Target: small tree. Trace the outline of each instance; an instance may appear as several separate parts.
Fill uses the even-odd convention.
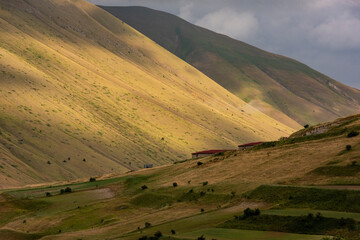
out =
[[[145,222],[145,228],[147,228],[151,227],[151,223],[147,222]]]
[[[158,231],[153,235],[157,238],[159,238],[163,236],[161,232],[159,231]]]
[[[208,185],[208,181],[206,181],[201,184],[204,186]]]
[[[203,163],[199,161],[198,163],[197,161],[197,165],[200,166],[203,164]]]
[[[171,232],[171,234],[174,234],[172,235],[176,234],[176,231],[172,229]]]
[[[51,196],[51,193],[50,192],[46,192],[46,196],[49,197]]]
[[[66,187],[64,191],[66,193],[71,193],[72,191],[73,190],[69,187]]]
[[[353,148],[352,147],[351,145],[346,145],[346,150],[349,151]]]
[[[204,208],[201,208],[201,213],[203,213],[205,211]]]
[[[50,165],[52,163],[50,161],[46,161],[48,162],[46,163]]]
[[[143,190],[147,189],[148,187],[145,185],[144,185],[140,188]]]
[[[304,126],[305,129],[309,128],[309,124],[307,124],[305,125]]]
[[[96,180],[96,178],[92,177],[90,177],[89,182],[95,182]]]
[[[178,186],[179,185],[175,182],[174,181],[173,186],[174,188]]]
[[[359,132],[355,131],[352,131],[348,133],[347,137],[349,138],[354,137],[359,135]]]
[[[202,234],[201,236],[196,239],[198,240],[206,240],[204,236]]]

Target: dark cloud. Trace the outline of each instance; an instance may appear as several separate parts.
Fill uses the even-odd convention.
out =
[[[172,13],[181,17],[193,23],[230,36],[266,50],[296,59],[341,82],[360,89],[360,4],[358,0],[296,0],[292,1],[284,0],[230,0],[224,1],[216,0],[90,0],[93,4],[119,6],[144,6]]]

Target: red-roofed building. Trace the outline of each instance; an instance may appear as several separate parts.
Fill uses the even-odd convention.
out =
[[[264,142],[252,142],[254,143],[249,143],[241,145],[238,146],[238,149],[241,150],[247,149],[255,146],[258,145],[262,144]]]
[[[203,151],[192,153],[192,158],[206,157],[207,156],[213,155],[217,153],[225,152],[226,151],[230,151],[228,150],[205,150],[207,151]]]

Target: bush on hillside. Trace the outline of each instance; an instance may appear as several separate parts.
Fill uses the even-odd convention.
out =
[[[307,124],[305,125],[304,126],[305,129],[309,128],[309,124]]]
[[[252,217],[252,216],[256,216],[260,215],[260,211],[257,207],[255,210],[253,210],[249,208],[248,208],[244,210],[243,214],[243,218]]]
[[[96,178],[92,177],[90,177],[89,182],[95,182],[96,180]]]
[[[141,189],[144,190],[148,188],[146,185],[141,186]]]
[[[173,184],[173,187],[177,187],[178,185],[175,181]]]
[[[353,148],[352,147],[351,145],[346,145],[346,150],[349,151]]]
[[[203,164],[203,163],[199,161],[198,163],[197,161],[197,165],[200,166]]]
[[[203,235],[199,237],[198,236],[197,240],[206,240],[204,236]]]
[[[354,137],[359,135],[359,132],[355,131],[352,131],[348,133],[347,137],[349,138]]]

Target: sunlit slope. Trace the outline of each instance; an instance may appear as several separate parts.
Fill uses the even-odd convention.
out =
[[[1,185],[10,185],[55,180],[63,180],[139,168],[145,163],[163,164],[190,157],[191,151],[214,148],[235,148],[237,144],[250,141],[275,139],[290,134],[293,130],[267,116],[240,100],[194,68],[173,55],[138,32],[105,11],[84,1],[55,0],[51,1],[8,1],[2,0],[0,14],[0,102],[0,133],[1,148],[0,167]]]
[[[357,113],[360,109],[360,91],[344,85],[320,73],[297,61],[261,50],[245,43],[194,25],[170,14],[142,7],[101,7],[103,8],[121,19],[198,69],[237,96],[276,119],[294,128],[299,127],[298,123],[303,124],[314,124]]]

